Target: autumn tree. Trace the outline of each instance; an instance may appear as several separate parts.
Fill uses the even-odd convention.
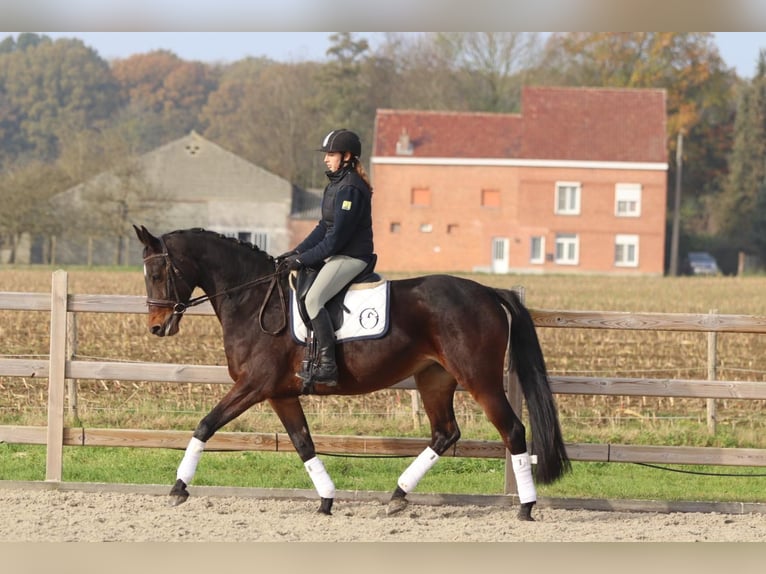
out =
[[[159,50],[145,54],[141,54],[113,62],[112,69],[124,99],[122,118],[130,118],[134,124],[144,124],[140,131],[149,139],[144,147],[148,149],[184,135],[193,129],[201,130],[200,115],[211,93],[218,87],[219,68],[198,62],[186,62],[170,51]]]

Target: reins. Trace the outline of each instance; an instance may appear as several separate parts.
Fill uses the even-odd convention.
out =
[[[287,311],[284,290],[279,280],[279,270],[267,275],[223,290],[210,295],[206,294],[193,298],[183,303],[178,293],[175,281],[175,276],[186,283],[180,271],[173,262],[163,239],[159,238],[163,252],[150,255],[143,258],[144,263],[152,259],[162,257],[165,261],[167,272],[167,283],[166,290],[168,294],[172,291],[175,301],[168,299],[157,299],[147,298],[147,305],[156,307],[171,308],[174,316],[181,316],[190,308],[212,300],[265,282],[270,281],[269,287],[261,305],[258,316],[259,325],[264,334],[277,335],[286,327],[287,323],[286,315]],[[282,312],[282,323],[274,330],[267,330],[264,325],[263,320],[267,305],[276,287],[278,287],[277,291],[279,295]]]

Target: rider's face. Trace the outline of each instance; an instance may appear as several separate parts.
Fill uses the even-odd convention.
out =
[[[342,156],[341,152],[327,152],[324,157],[324,162],[326,166],[329,171],[334,172],[340,168]],[[350,156],[347,151],[345,155]]]

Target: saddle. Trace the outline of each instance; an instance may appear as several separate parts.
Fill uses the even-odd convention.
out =
[[[373,255],[372,259],[365,268],[324,305],[331,318],[333,326],[336,331],[340,329],[344,321],[344,317],[349,311],[344,304],[344,300],[348,291],[356,286],[364,286],[382,281],[382,277],[374,270],[377,260],[377,255]],[[291,276],[291,287],[293,288],[298,305],[297,306],[301,319],[306,327],[310,330],[310,319],[305,307],[305,298],[308,291],[315,280],[319,270],[308,267],[303,267],[295,275]]]
[[[296,337],[295,313],[296,309],[305,329],[305,347],[302,371],[311,374],[318,366],[318,353],[317,344],[305,306],[305,298],[307,293],[317,276],[319,270],[305,267],[290,275],[290,282],[293,293],[293,332]],[[334,331],[338,332],[343,325],[346,315],[352,312],[345,305],[346,296],[349,290],[371,287],[384,282],[374,270],[377,257],[373,256],[372,261],[338,293],[324,305],[330,316]],[[312,394],[314,390],[314,383],[310,378],[304,382],[302,394]],[[378,324],[377,315],[372,323]],[[387,327],[387,321],[383,324]]]

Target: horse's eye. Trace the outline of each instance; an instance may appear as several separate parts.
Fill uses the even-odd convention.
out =
[[[153,273],[151,276],[152,281],[157,282],[161,281],[161,277],[159,273]]]

